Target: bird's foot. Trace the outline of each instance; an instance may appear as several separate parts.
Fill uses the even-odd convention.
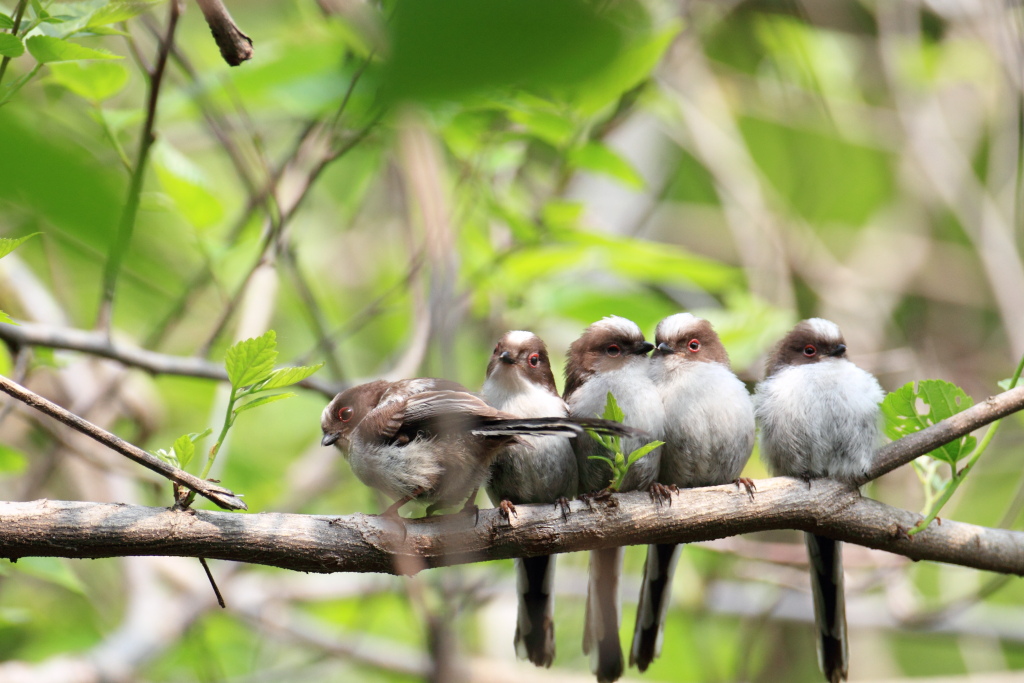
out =
[[[554,506],[561,509],[563,520],[567,519],[570,512],[571,512],[570,503],[567,497],[561,496],[554,502]]]
[[[474,498],[469,498],[458,514],[470,514],[474,515],[474,527],[479,521],[480,508],[474,503]]]
[[[509,499],[501,499],[499,506],[499,511],[506,522],[511,523],[511,517],[518,517],[518,515],[514,504]]]
[[[673,493],[677,493],[679,489],[676,485],[666,485],[656,482],[649,487],[648,492],[653,503],[660,507],[663,503],[671,506]]]
[[[746,492],[752,502],[754,499],[754,494],[756,491],[756,486],[754,480],[746,477],[740,477],[736,479],[733,482],[736,486],[738,490],[741,485],[746,489]]]

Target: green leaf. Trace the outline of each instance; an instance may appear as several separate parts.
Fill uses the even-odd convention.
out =
[[[163,449],[157,449],[153,454],[162,461],[176,468],[180,468],[180,464],[174,452],[169,452]]]
[[[307,378],[323,367],[323,362],[313,366],[305,366],[281,368],[274,370],[266,381],[259,386],[258,391],[280,388],[294,384]]]
[[[629,188],[638,190],[645,188],[645,182],[633,165],[609,147],[599,142],[593,141],[571,151],[568,158],[570,164],[574,167],[610,176],[620,181]]]
[[[233,387],[238,388],[251,385],[264,379],[270,374],[277,359],[278,353],[276,349],[276,334],[274,330],[268,330],[264,335],[239,342],[228,349],[225,358],[225,365],[228,375]]]
[[[9,15],[0,12],[0,29],[14,29],[14,23],[12,19]]]
[[[641,458],[660,446],[664,445],[665,442],[656,440],[645,445],[633,451],[629,456],[626,464],[631,465]]]
[[[895,440],[935,424],[972,406],[974,401],[958,386],[942,380],[921,380],[916,383],[910,382],[887,396],[880,406],[885,419],[885,434]],[[976,444],[975,437],[966,435],[933,451],[929,455],[952,465],[973,451]],[[923,413],[919,411],[918,401],[929,409]]]
[[[14,58],[18,57],[23,54],[25,49],[24,45],[19,37],[15,35],[3,32],[0,36],[0,56]]]
[[[996,383],[998,386],[1005,391],[1007,391],[1011,389],[1012,378],[1007,378]]]
[[[13,320],[6,312],[0,311],[0,324],[4,323],[9,324],[18,325],[18,323]]]
[[[257,398],[242,405],[236,408],[234,412],[236,415],[244,411],[272,402],[297,396],[297,394],[290,392],[271,395]]]
[[[174,204],[190,223],[198,228],[205,228],[219,223],[223,217],[224,211],[220,200],[211,188],[215,186],[204,169],[179,151],[166,141],[160,141],[153,149],[153,164],[162,188],[173,200]]]
[[[24,242],[32,237],[41,233],[37,232],[18,238],[0,238],[0,258],[1,258],[9,254]]]
[[[194,456],[195,452],[195,446],[194,441],[189,434],[185,434],[176,439],[173,445],[173,451],[179,463],[181,468],[185,468]]]
[[[612,392],[608,391],[606,399],[606,404],[604,412],[600,417],[604,419],[610,420],[618,422],[622,422],[624,418],[624,414],[617,402]]]
[[[27,39],[26,44],[30,53],[41,63],[68,61],[100,59],[122,59],[123,57],[104,50],[89,48],[58,38],[40,35],[36,35]]]
[[[59,84],[79,96],[93,102],[100,102],[115,95],[125,87],[129,78],[129,71],[120,63],[100,61],[101,62],[77,62],[55,63],[50,66],[51,75],[50,80]]]
[[[101,26],[126,21],[147,11],[156,5],[161,4],[162,0],[147,1],[143,0],[112,0],[92,14],[88,21],[87,27]]]

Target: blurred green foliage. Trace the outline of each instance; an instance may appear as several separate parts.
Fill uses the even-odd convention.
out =
[[[256,44],[254,60],[229,70],[194,5],[183,15],[157,106],[156,141],[147,169],[133,169],[146,103],[146,69],[154,63],[170,4],[135,0],[7,0],[0,5],[0,235],[15,238],[42,231],[0,263],[0,307],[16,318],[89,329],[95,323],[103,271],[133,172],[143,173],[141,208],[114,302],[113,335],[164,353],[223,360],[233,341],[274,329],[281,362],[303,366],[326,362],[318,377],[349,383],[400,369],[480,385],[493,341],[507,329],[531,328],[547,340],[554,364],[583,327],[606,314],[624,315],[649,332],[663,316],[689,309],[713,322],[744,381],[758,380],[765,351],[799,318],[820,314],[843,325],[853,358],[892,389],[929,376],[953,382],[979,401],[1011,370],[1023,344],[1012,285],[1024,245],[1019,212],[1019,57],[1002,47],[1020,43],[1020,9],[1010,4],[978,14],[925,4],[739,2],[390,0],[370,4],[304,0],[234,3],[235,19]],[[0,662],[86,655],[116,639],[143,595],[164,607],[128,627],[140,636],[168,626],[168,635],[132,663],[132,675],[149,680],[415,680],[358,656],[359,646],[427,653],[429,614],[451,627],[463,655],[505,665],[513,646],[493,633],[508,617],[513,591],[509,562],[426,572],[416,583],[396,579],[364,590],[350,577],[332,577],[331,588],[282,572],[212,563],[215,576],[269,579],[274,625],[230,603],[225,613],[195,607],[209,597],[197,564],[25,559],[0,565]],[[805,597],[789,533],[761,535],[739,550],[687,547],[680,562],[663,653],[644,678],[677,681],[818,681],[811,626],[773,608]],[[1020,618],[1024,589],[1015,580],[989,590],[987,575],[929,563],[895,563],[849,551],[849,601],[902,606],[892,624],[851,623],[855,677],[896,678],[1024,668],[1020,634],[997,626]],[[327,397],[306,391],[242,419],[225,442],[214,473],[255,511],[287,510],[328,515],[378,511],[379,500],[318,442],[318,417]],[[204,380],[130,373],[126,381],[106,378],[80,354],[40,347],[17,358],[3,348],[2,367],[153,451],[223,420],[229,389]],[[102,454],[57,440],[44,426],[17,411],[5,417],[0,435],[0,499],[73,498],[167,504],[166,485],[114,479]],[[1020,528],[1022,420],[1011,419],[943,514],[981,524]],[[584,675],[588,662],[580,652],[585,558],[568,555],[559,564],[556,668]],[[958,604],[973,605],[970,619],[997,625],[984,637],[954,614],[943,626],[949,634],[907,633],[895,620]],[[871,485],[872,496],[914,510],[924,497],[909,467]],[[344,647],[344,657],[288,629],[294,616]],[[734,588],[760,596],[745,612],[720,597]],[[629,548],[626,577],[639,576],[644,549]],[[627,593],[622,636],[629,642],[636,596]],[[999,262],[985,249],[991,236],[1002,236]],[[85,391],[112,383],[117,399]],[[765,474],[756,458],[744,474]],[[280,177],[271,201],[261,191]]]

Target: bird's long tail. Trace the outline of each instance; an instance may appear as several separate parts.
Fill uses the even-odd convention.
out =
[[[555,561],[554,556],[541,556],[530,558],[518,558],[514,561],[516,574],[518,598],[518,612],[514,643],[517,656],[521,659],[527,659],[537,666],[550,667],[555,655],[555,649],[553,619],[553,588]]]
[[[588,592],[584,628],[583,652],[590,655],[591,672],[595,674],[599,683],[611,683],[621,677],[623,670],[623,658],[619,638],[619,624],[621,609],[618,587],[623,555],[623,547],[591,551]]]
[[[842,563],[841,542],[809,533],[804,534],[810,562],[811,583],[818,640],[818,653],[819,665],[827,680],[833,683],[846,680],[848,669],[848,653],[845,611],[844,578]]]
[[[664,633],[664,624],[670,598],[672,578],[679,558],[682,546],[674,544],[648,545],[640,593],[635,627],[630,655],[630,665],[638,668],[640,672],[644,672],[653,660],[660,654]]]
[[[473,434],[479,436],[544,435],[560,435],[570,437],[583,436],[587,430],[608,434],[623,436],[639,436],[645,434],[641,431],[613,421],[596,418],[565,418],[551,417],[549,418],[525,418],[521,419],[493,418],[486,419],[472,429]]]

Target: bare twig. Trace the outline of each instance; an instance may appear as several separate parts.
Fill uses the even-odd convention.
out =
[[[184,471],[171,466],[145,451],[121,439],[115,435],[83,419],[65,409],[0,375],[0,390],[20,401],[54,418],[119,453],[176,483],[186,487],[205,497],[221,507],[230,510],[247,510],[245,503],[232,492],[225,488],[200,479]]]
[[[196,0],[209,26],[223,58],[231,66],[237,66],[253,57],[252,40],[240,30],[221,0]]]
[[[198,357],[184,357],[158,353],[109,339],[104,333],[25,322],[18,325],[0,325],[0,337],[15,348],[34,346],[71,350],[111,359],[128,366],[138,368],[153,374],[164,374],[186,376],[227,382],[227,373],[221,365]],[[332,398],[341,387],[313,378],[309,378],[297,384]]]

